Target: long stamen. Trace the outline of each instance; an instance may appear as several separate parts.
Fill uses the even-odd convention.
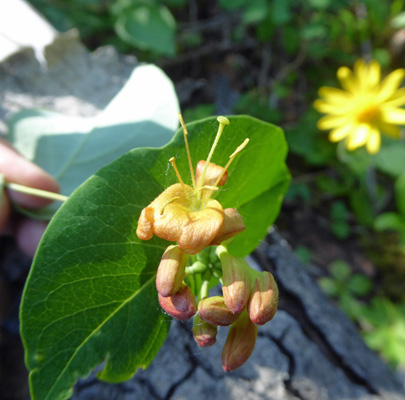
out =
[[[187,138],[188,132],[182,116],[181,113],[178,113],[178,117],[183,130],[184,138],[189,164],[192,182],[192,184],[195,191],[196,187],[196,183],[195,180],[194,171],[191,158],[188,142]]]
[[[160,210],[160,215],[163,215],[165,207],[169,204],[173,202],[178,199],[180,198],[177,196],[175,197],[174,197],[165,202],[162,206]]]
[[[169,160],[171,163],[178,179],[180,183],[182,186],[183,190],[188,198],[188,194],[183,181],[176,165],[175,158],[173,157],[172,156]]]
[[[214,185],[215,186],[217,186],[221,179],[228,169],[233,160],[235,159],[236,155],[240,153],[246,146],[248,144],[249,140],[247,137],[242,144],[238,146],[236,150],[230,155],[228,163],[226,165],[223,170],[221,174],[217,179]]]
[[[216,119],[219,123],[218,131],[211,149],[206,161],[205,165],[198,183],[198,186],[197,191],[200,188],[204,180],[205,174],[213,154],[216,147],[218,143],[224,129],[225,125],[229,125],[230,121],[224,116],[220,116]]]
[[[218,190],[218,187],[216,186],[205,185],[199,188],[200,192],[202,190],[211,190],[215,191]]]

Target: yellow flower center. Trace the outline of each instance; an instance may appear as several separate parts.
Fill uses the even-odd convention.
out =
[[[378,107],[374,105],[369,105],[365,107],[358,113],[358,114],[357,118],[359,123],[371,123],[375,121],[378,117],[380,112]]]

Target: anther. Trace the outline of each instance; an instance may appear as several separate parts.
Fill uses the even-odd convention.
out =
[[[183,181],[177,167],[175,162],[175,158],[173,157],[172,156],[169,160],[171,163],[178,179],[179,181],[182,186],[184,193],[185,191],[186,196],[188,196],[188,194]]]

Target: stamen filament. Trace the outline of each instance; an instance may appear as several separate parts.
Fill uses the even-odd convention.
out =
[[[220,181],[228,169],[230,165],[236,156],[238,154],[245,148],[249,141],[249,138],[246,138],[242,144],[238,146],[236,150],[230,155],[228,163],[226,165],[223,170],[221,174],[217,179],[214,185],[215,186],[217,186]]]
[[[175,197],[174,197],[165,202],[162,206],[160,210],[160,215],[163,215],[165,207],[176,200],[180,198],[177,196]]]
[[[182,186],[183,190],[188,198],[188,194],[183,181],[176,165],[175,158],[173,157],[172,156],[169,160],[171,163],[178,179],[180,183]]]
[[[187,138],[188,132],[182,116],[181,113],[178,113],[178,117],[183,130],[184,138],[189,164],[191,176],[192,181],[193,189],[196,190],[196,183],[194,173],[189,147]]]
[[[219,189],[218,188],[217,186],[213,186],[205,185],[198,189],[198,190],[202,191],[200,190],[211,190],[215,191]]]
[[[198,184],[197,190],[199,190],[204,180],[205,174],[212,157],[212,156],[221,136],[224,129],[225,125],[229,125],[229,121],[226,117],[220,116],[216,119],[219,123],[218,131],[216,135],[215,139],[208,156],[203,170],[200,178]]]

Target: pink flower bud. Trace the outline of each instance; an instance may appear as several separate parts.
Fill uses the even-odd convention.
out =
[[[231,325],[222,353],[222,364],[225,372],[229,372],[238,368],[244,364],[247,361],[254,349],[258,330],[257,326],[251,322],[246,311],[244,311],[236,321]]]
[[[272,319],[277,311],[278,301],[278,290],[277,285],[271,273],[264,271],[255,278],[250,299],[248,305],[248,312],[250,320],[257,325],[263,325]]]
[[[201,347],[208,347],[213,345],[216,341],[217,330],[218,330],[217,326],[211,324],[201,319],[198,314],[194,316],[193,322],[193,326],[192,330],[196,343]]]
[[[172,245],[165,250],[158,268],[156,279],[156,286],[158,291],[161,296],[166,297],[174,295],[179,290],[186,275],[185,268],[189,258],[189,255],[181,251],[178,246]]]
[[[162,296],[158,293],[159,302],[162,308],[169,314],[175,318],[179,320],[186,320],[192,317],[196,312],[197,307],[195,298],[190,288],[186,285],[182,285],[182,287],[173,296],[165,297]]]
[[[223,285],[222,290],[225,304],[233,314],[240,313],[246,306],[248,302],[250,294],[250,289],[249,266],[244,259],[230,255],[224,246],[219,246],[216,250],[222,264],[223,278]]]
[[[224,302],[224,298],[221,296],[214,296],[212,297],[206,298],[200,301],[198,307],[199,314],[202,319],[211,324],[219,326],[227,326],[233,323],[240,315],[233,314],[227,307]]]

